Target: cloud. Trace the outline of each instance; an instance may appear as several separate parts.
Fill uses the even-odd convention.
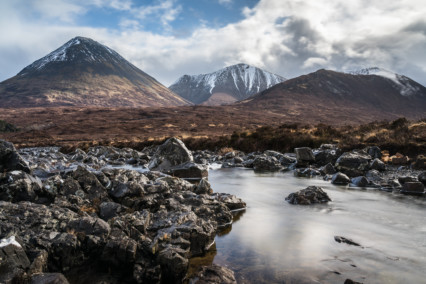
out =
[[[195,74],[211,72],[230,64],[245,62],[289,78],[324,68],[342,71],[363,67],[378,66],[406,75],[426,85],[426,40],[424,16],[426,9],[421,0],[388,0],[384,6],[382,0],[333,0],[302,1],[280,0],[262,0],[252,8],[240,7],[244,18],[240,21],[216,29],[204,24],[185,36],[175,37],[172,32],[174,21],[182,15],[182,6],[178,0],[159,1],[140,7],[129,1],[122,8],[129,15],[114,29],[93,28],[72,24],[78,16],[95,6],[96,0],[84,2],[72,1],[79,7],[67,6],[71,1],[57,0],[67,8],[62,16],[58,11],[47,17],[61,19],[53,25],[50,21],[34,20],[10,0],[0,1],[0,32],[2,36],[0,43],[0,78],[13,75],[30,63],[58,47],[72,37],[78,35],[90,37],[114,49],[131,62],[167,86],[184,74]],[[165,32],[145,30],[140,24],[157,18]],[[113,1],[102,1],[103,5],[112,6]]]
[[[229,7],[233,4],[233,0],[218,0],[218,3],[221,5],[226,6],[224,7]]]

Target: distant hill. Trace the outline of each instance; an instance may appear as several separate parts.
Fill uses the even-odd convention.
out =
[[[377,119],[391,119],[403,116],[414,119],[426,118],[426,88],[420,84],[405,76],[396,74],[376,67],[353,72],[349,74],[326,70],[321,70],[286,81],[257,94],[246,100],[237,104],[241,106],[252,109],[263,109],[268,112],[279,113],[288,116],[309,121],[318,121],[352,123],[369,121]]]
[[[228,104],[245,99],[257,93],[286,80],[285,78],[252,66],[245,64],[237,64],[222,69],[212,73],[197,75],[185,75],[181,77],[173,84],[168,88],[172,91],[195,104],[214,105]]]
[[[153,78],[133,65],[111,49],[91,39],[80,37],[75,37],[56,50],[26,67],[15,76],[0,83],[0,107],[10,107],[14,108],[29,107],[75,106],[88,107],[97,106],[110,107],[154,107],[188,105],[188,102],[172,92]]]

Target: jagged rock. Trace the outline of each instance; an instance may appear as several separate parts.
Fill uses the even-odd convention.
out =
[[[39,178],[30,175],[23,171],[15,170],[16,171],[9,172],[5,174],[0,174],[0,200],[15,202],[24,201],[36,201],[38,198],[38,194],[41,194],[42,188],[42,184]]]
[[[282,169],[282,167],[278,160],[275,157],[271,156],[259,156],[254,159],[253,164],[253,169],[258,172],[271,172],[278,171]]]
[[[158,262],[160,263],[162,272],[162,276],[161,278],[164,283],[181,283],[181,279],[185,276],[189,262],[187,257],[185,256],[186,252],[179,248],[170,246],[164,249],[159,253],[158,258]]]
[[[336,173],[336,169],[334,167],[331,163],[329,163],[319,169],[320,173],[324,175],[331,175]]]
[[[138,243],[133,239],[126,236],[123,236],[119,238],[110,239],[106,244],[104,248],[102,253],[102,257],[103,261],[110,263],[118,267],[127,266],[135,262],[138,247]]]
[[[110,219],[115,217],[125,210],[124,209],[122,205],[118,203],[112,202],[104,202],[100,204],[99,209],[99,215],[103,220],[107,221]]]
[[[385,171],[386,170],[386,166],[382,161],[377,158],[375,158],[370,164],[370,169],[381,171]]]
[[[369,185],[369,182],[367,178],[363,176],[359,176],[359,177],[352,178],[351,181],[352,184],[358,187],[365,187]]]
[[[357,243],[350,239],[340,236],[334,236],[335,241],[339,243],[344,243],[355,246],[359,246],[361,245]]]
[[[310,147],[301,147],[299,148],[295,148],[294,150],[296,154],[297,165],[300,166],[305,166],[311,163],[315,162],[315,157]]]
[[[234,195],[229,194],[225,193],[216,193],[214,196],[215,199],[225,204],[229,209],[230,210],[234,210],[246,208],[246,204],[242,199],[238,198]]]
[[[163,144],[159,146],[155,154],[151,160],[148,166],[150,170],[163,171],[187,162],[193,162],[193,157],[190,151],[186,147],[182,141],[176,138],[170,138]]]
[[[313,152],[314,154],[315,159],[315,163],[320,166],[321,166],[325,165],[329,163],[334,164],[339,156],[341,155],[341,150],[334,144],[322,144],[320,148]]]
[[[87,194],[87,198],[92,201],[96,200],[99,201],[109,201],[108,193],[103,185],[99,181],[95,175],[82,166],[78,166],[78,167],[72,174],[72,178],[78,181],[83,191]]]
[[[83,161],[89,157],[84,151],[78,148],[74,150],[74,152],[70,154],[71,156],[71,160],[78,161],[82,162]]]
[[[27,173],[31,173],[31,171],[27,164],[21,156],[20,156],[12,143],[5,141],[0,139],[0,172],[8,171],[12,171],[16,170],[23,171]]]
[[[359,152],[344,152],[337,160],[335,166],[337,170],[351,177],[360,176],[364,174],[369,168],[369,164],[371,160],[371,156],[365,153]]]
[[[173,176],[175,176],[181,178],[187,178],[192,179],[190,178],[200,179],[208,176],[208,166],[194,163],[192,162],[186,162],[186,163],[175,166],[167,170],[166,172]]]
[[[418,177],[418,180],[424,184],[426,187],[426,171],[425,171],[421,173],[420,173]]]
[[[322,188],[317,186],[310,186],[305,189],[292,193],[285,198],[285,200],[289,202],[290,204],[305,205],[309,205],[317,203],[326,203],[332,200],[329,197],[326,192],[324,192]]]
[[[317,170],[312,168],[299,168],[301,169],[296,169],[294,172],[294,176],[299,177],[311,177],[321,175],[320,171]]]
[[[213,264],[214,265],[208,266],[203,266],[197,274],[196,277],[191,283],[204,284],[210,283],[213,284],[215,283],[220,284],[236,284],[237,282],[233,271],[227,268]]]
[[[416,195],[425,193],[424,192],[424,187],[423,183],[416,181],[418,182],[406,182],[404,183],[402,188],[401,193],[408,194]]]
[[[37,274],[33,276],[32,276],[30,284],[69,284],[68,280],[67,280],[63,274],[59,273],[40,273],[42,274]]]
[[[334,174],[331,181],[332,184],[342,185],[346,185],[350,183],[351,181],[349,177],[343,173],[339,172],[335,174]]]
[[[0,283],[14,283],[14,280],[24,275],[24,274],[29,267],[30,266],[30,262],[21,244],[16,241],[15,236],[10,237],[5,239],[0,239]]]
[[[98,236],[103,238],[107,238],[108,234],[110,233],[111,229],[108,223],[107,223],[103,220],[98,218],[88,217],[83,217],[69,222],[68,227],[72,230],[76,232],[82,232],[86,234],[87,235],[93,235]]]

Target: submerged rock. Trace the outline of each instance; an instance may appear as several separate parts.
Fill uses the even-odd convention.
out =
[[[287,196],[285,199],[287,201],[291,204],[300,205],[309,205],[317,203],[326,203],[332,200],[329,197],[326,192],[324,192],[322,188],[317,186],[310,186],[305,189],[298,191]]]
[[[334,236],[335,241],[339,243],[344,243],[355,246],[359,246],[361,245],[357,243],[350,239],[340,236]]]

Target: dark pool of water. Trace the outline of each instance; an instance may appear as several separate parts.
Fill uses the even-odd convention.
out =
[[[214,263],[226,266],[235,271],[240,283],[343,283],[347,278],[364,283],[426,283],[426,202],[424,198],[405,196],[368,189],[364,190],[333,185],[320,179],[295,178],[291,173],[257,174],[250,169],[213,169],[209,173],[209,180],[215,191],[234,194],[247,202],[247,209],[239,214],[231,227],[217,235],[215,245],[204,258],[199,258],[197,262]],[[290,193],[304,188],[310,185],[317,185],[323,187],[333,201],[325,205],[300,206],[288,204],[284,199]],[[361,244],[361,248],[334,241],[334,236],[343,236]]]

